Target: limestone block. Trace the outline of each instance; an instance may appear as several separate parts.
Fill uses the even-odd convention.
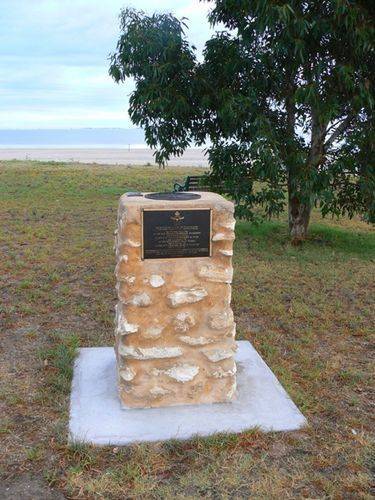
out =
[[[165,396],[171,393],[171,391],[162,387],[156,386],[150,389],[150,391],[151,397],[158,398],[162,396]]]
[[[233,217],[234,208],[231,202],[216,194],[201,192],[201,199],[188,201],[162,201],[124,195],[120,198],[115,239],[116,266],[115,271],[118,295],[115,324],[115,347],[118,370],[118,386],[120,399],[125,407],[152,407],[221,402],[225,402],[235,397],[236,369],[234,358],[234,344],[235,326],[231,304],[232,259],[235,221]],[[184,216],[184,210],[211,209],[211,257],[178,258],[143,258],[142,245],[144,238],[142,227],[142,213],[145,209],[178,211]]]
[[[231,309],[229,309],[224,311],[212,313],[209,317],[209,327],[215,330],[220,330],[225,329],[233,325],[233,313]]]
[[[119,305],[116,305],[116,334],[121,335],[125,335],[137,332],[138,330],[138,325],[136,324],[128,323],[125,317],[122,312],[121,308],[122,308],[121,304],[117,304]]]
[[[180,336],[179,338],[183,343],[188,344],[193,346],[196,345],[196,346],[201,345],[205,345],[216,341],[214,339],[203,337],[196,337],[188,336],[184,335],[186,336]]]
[[[201,278],[205,278],[210,281],[217,282],[232,283],[233,271],[232,267],[227,267],[215,266],[210,264],[201,267],[198,272],[198,274]]]
[[[164,280],[161,276],[154,274],[150,276],[149,282],[152,287],[157,288],[158,288],[164,285],[165,281]]]
[[[221,249],[219,249],[219,251],[222,255],[229,256],[233,256],[233,250]]]
[[[215,363],[219,361],[221,361],[225,359],[232,358],[234,354],[233,350],[228,348],[208,348],[210,349],[206,349],[202,350],[202,352],[209,360],[210,361]]]
[[[237,371],[236,364],[234,363],[232,368],[227,370],[226,370],[221,367],[220,366],[215,369],[209,373],[209,376],[211,376],[215,378],[218,378],[231,377],[235,375]]]
[[[136,248],[141,246],[141,242],[139,241],[135,241],[129,238],[125,238],[127,239],[123,240],[123,244],[128,246],[131,247]]]
[[[214,234],[212,238],[212,241],[233,241],[235,238],[235,236],[233,232],[218,232]]]
[[[124,380],[128,382],[134,379],[134,378],[136,374],[135,370],[129,367],[124,368],[119,370],[120,377]]]
[[[174,325],[174,328],[176,332],[186,332],[192,328],[195,324],[195,319],[193,315],[189,312],[180,312],[175,316],[173,321]]]
[[[232,382],[230,387],[226,395],[226,398],[229,402],[232,399],[235,393],[237,385],[236,380],[235,378]]]
[[[236,222],[233,218],[232,220],[228,220],[220,223],[219,225],[224,228],[228,229],[232,231],[234,231]]]
[[[191,304],[203,300],[209,293],[202,287],[198,287],[196,288],[183,288],[172,293],[168,295],[169,302],[172,307],[176,307],[187,304]]]
[[[128,323],[124,317],[123,317],[122,321],[119,320],[117,324],[116,333],[120,335],[126,335],[137,332],[138,330],[138,325],[130,323]]]
[[[120,282],[124,282],[128,284],[129,285],[134,285],[136,280],[136,277],[132,275],[128,275],[122,276],[120,275],[118,278],[118,279]]]
[[[191,365],[184,363],[186,364],[176,365],[171,367],[165,370],[155,369],[153,370],[153,374],[157,375],[164,374],[178,382],[184,383],[193,380],[199,372],[199,367],[195,365]]]
[[[149,326],[143,331],[141,333],[142,336],[147,339],[156,339],[160,337],[162,333],[163,329],[163,327],[159,326]]]
[[[146,307],[150,305],[151,303],[151,299],[149,295],[145,292],[144,292],[133,295],[126,300],[126,304],[127,304],[140,307]]]
[[[232,338],[233,340],[235,339],[236,329],[236,323],[233,323],[232,327],[231,325],[231,328],[226,335],[228,337]]]
[[[124,266],[128,260],[128,255],[124,254],[122,255],[121,255],[117,261],[117,263],[115,269],[115,275],[118,280],[121,280],[121,277],[124,272],[125,272],[126,266]]]
[[[144,348],[122,345],[120,345],[118,349],[119,355],[126,357],[141,360],[155,359],[172,358],[181,356],[183,351],[180,347],[154,347]]]

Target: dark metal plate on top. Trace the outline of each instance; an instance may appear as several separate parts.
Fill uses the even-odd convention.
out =
[[[144,209],[142,213],[142,259],[149,259],[182,258],[197,257],[207,257],[211,255],[211,209],[161,210],[155,209]]]
[[[145,195],[145,198],[157,200],[162,200],[183,201],[196,199],[200,199],[201,195],[195,193],[183,192],[162,192],[158,193],[153,193]]]

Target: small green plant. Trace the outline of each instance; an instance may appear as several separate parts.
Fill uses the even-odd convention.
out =
[[[69,393],[73,372],[73,364],[79,344],[79,338],[73,334],[64,338],[54,346],[52,348],[42,351],[41,355],[44,364],[50,371],[49,383],[56,393],[67,394]]]
[[[69,444],[68,451],[69,456],[75,461],[75,465],[83,470],[84,469],[92,465],[95,461],[95,450],[90,446],[84,443],[77,441]]]
[[[26,458],[30,461],[35,461],[39,460],[43,458],[44,452],[43,448],[39,445],[36,446],[32,447],[31,447],[26,450]]]

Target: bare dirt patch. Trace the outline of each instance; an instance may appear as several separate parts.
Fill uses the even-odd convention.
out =
[[[309,420],[310,427],[300,432],[263,434],[255,430],[235,436],[221,435],[206,439],[138,445],[121,448],[95,448],[79,445],[67,446],[67,430],[71,369],[76,346],[97,346],[113,344],[114,287],[112,241],[118,197],[124,191],[169,189],[193,169],[160,170],[151,168],[92,167],[49,163],[3,162],[0,166],[0,246],[3,257],[0,261],[0,369],[0,472],[2,480],[0,498],[15,498],[210,498],[371,498],[374,448],[373,424],[374,402],[373,391],[375,239],[370,227],[358,220],[323,221],[314,213],[310,241],[300,248],[293,248],[288,244],[285,221],[275,221],[256,227],[244,222],[238,223],[234,265],[233,306],[238,326],[238,337],[251,340]]]

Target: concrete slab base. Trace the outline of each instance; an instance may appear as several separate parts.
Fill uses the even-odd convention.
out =
[[[121,407],[117,392],[114,349],[110,347],[94,348],[81,348],[75,362],[71,398],[69,430],[69,441],[90,443],[96,445],[124,445],[136,442],[155,441],[173,439],[187,439],[197,435],[206,436],[220,432],[237,433],[256,427],[264,431],[287,431],[299,429],[306,424],[306,420],[290,398],[269,368],[249,342],[239,340],[236,358],[238,371],[237,376],[238,387],[236,401],[225,403],[143,409],[125,409]]]

